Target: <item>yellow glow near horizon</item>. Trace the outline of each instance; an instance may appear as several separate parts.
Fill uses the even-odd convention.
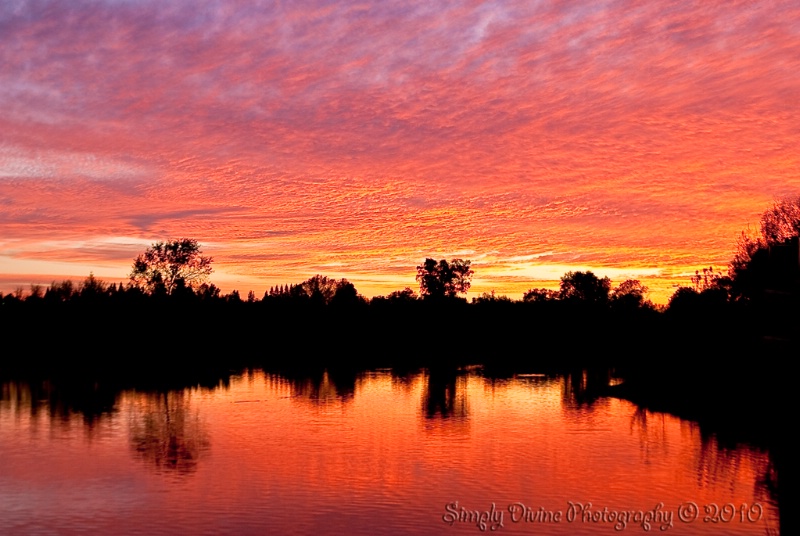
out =
[[[427,257],[472,259],[476,268],[472,295],[491,290],[517,298],[530,287],[554,286],[564,271],[589,269],[616,282],[634,276],[651,288],[651,298],[661,303],[699,267],[726,267],[742,228],[753,227],[774,198],[800,192],[800,142],[796,109],[800,96],[800,57],[796,53],[800,8],[790,1],[732,5],[719,1],[683,4],[679,10],[657,3],[632,10],[614,1],[592,9],[558,1],[540,5],[521,0],[475,5],[457,2],[433,7],[389,0],[333,9],[315,2],[264,9],[237,4],[206,17],[196,3],[167,7],[148,2],[127,5],[101,0],[92,4],[62,3],[40,11],[31,4],[0,12],[9,22],[0,38],[2,129],[0,155],[0,289],[4,291],[52,277],[126,279],[132,259],[154,241],[187,237],[197,239],[215,260],[213,281],[225,291],[262,291],[276,284],[297,283],[317,273],[350,279],[367,297],[415,286],[415,267]],[[60,21],[88,19],[106,22],[75,28]]]

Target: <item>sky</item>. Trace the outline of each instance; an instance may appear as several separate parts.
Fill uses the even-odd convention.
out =
[[[589,270],[614,282],[638,278],[651,289],[650,298],[662,303],[697,270],[710,265],[724,272],[743,229],[757,229],[759,217],[778,197],[800,195],[800,5],[795,1],[441,1],[75,0],[1,0],[0,5],[0,291],[93,275],[108,281],[126,281],[134,258],[156,241],[193,237],[214,260],[211,280],[225,291],[262,293],[271,286],[302,281],[316,274],[349,279],[365,297],[410,287],[417,290],[416,269],[427,257],[471,259],[475,274],[469,297],[492,291],[518,299],[530,287],[556,288],[564,272]]]

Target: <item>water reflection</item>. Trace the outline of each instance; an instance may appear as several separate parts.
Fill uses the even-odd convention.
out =
[[[347,402],[352,401],[356,390],[356,382],[360,374],[357,370],[347,367],[335,367],[325,368],[321,367],[293,368],[284,367],[270,370],[268,375],[265,379],[269,382],[277,382],[277,384],[287,384],[289,391],[289,396],[298,401],[309,402],[315,405],[323,405],[331,403]]]
[[[698,490],[726,489],[732,496],[741,497],[750,495],[754,499],[749,503],[738,502],[734,506],[744,509],[745,515],[754,504],[773,505],[776,509],[765,509],[759,524],[767,535],[794,534],[794,530],[789,530],[787,523],[791,523],[791,516],[780,514],[786,506],[786,500],[781,498],[778,483],[778,466],[780,462],[781,445],[753,445],[736,439],[726,427],[721,438],[711,421],[701,423],[685,420],[680,422],[680,436],[692,440],[687,443],[697,447],[679,449],[681,442],[669,433],[676,418],[667,414],[638,407],[631,416],[631,430],[639,439],[642,456],[646,463],[654,463],[658,460],[672,456],[686,464],[686,474],[693,475],[693,486]],[[721,507],[728,505],[711,503],[710,508]],[[742,483],[752,483],[750,488],[744,487]],[[740,516],[743,512],[739,509],[735,515]],[[743,437],[750,438],[750,433],[746,432]],[[785,470],[780,472],[786,476]]]
[[[763,504],[766,512],[757,525],[685,526],[670,533],[743,534],[791,534],[784,451],[728,439],[721,441],[710,423],[699,424],[601,395],[614,376],[609,370],[526,373],[487,377],[478,371],[453,369],[363,371],[337,367],[267,373],[251,368],[239,376],[208,381],[208,388],[188,386],[141,391],[130,385],[115,388],[104,382],[0,380],[0,516],[25,528],[52,508],[53,524],[42,526],[45,533],[68,515],[76,516],[73,527],[84,529],[106,515],[108,523],[97,530],[122,525],[129,516],[140,519],[129,532],[167,533],[164,527],[178,519],[183,532],[265,533],[267,520],[277,532],[316,533],[454,534],[456,529],[440,523],[444,505],[456,499],[474,509],[520,501],[535,508],[563,509],[567,500],[606,502],[614,508],[650,508],[661,500],[673,508],[681,501]],[[608,526],[506,526],[510,534],[533,529],[538,534],[607,534]],[[83,512],[68,509],[63,498],[72,489],[89,507]],[[102,440],[85,442],[76,429]],[[36,427],[58,430],[57,434],[37,434]],[[321,513],[298,521],[298,511]],[[102,504],[116,496],[119,509]],[[154,527],[141,520],[152,517],[162,525]]]
[[[416,380],[419,375],[419,370],[399,369],[380,369],[377,373],[389,374],[392,382],[392,389],[408,393],[412,392]]]
[[[768,465],[756,482],[756,495],[759,500],[766,500],[778,506],[778,520],[779,530],[773,530],[768,536],[776,536],[780,534],[797,534],[797,524],[795,512],[790,506],[790,499],[795,500],[794,490],[796,479],[792,477],[795,473],[794,464],[787,459],[787,445],[782,445],[770,452]]]
[[[200,417],[199,409],[191,407],[191,391],[185,390],[178,392],[166,392],[155,394],[142,394],[130,405],[129,428],[131,449],[142,459],[159,471],[173,471],[178,474],[186,474],[195,471],[202,455],[210,449],[210,441],[206,426]]]
[[[8,380],[0,383],[0,404],[5,405],[18,416],[23,412],[28,412],[33,421],[37,421],[43,412],[50,422],[68,426],[74,416],[80,416],[86,428],[87,433],[91,434],[102,418],[111,416],[116,410],[118,391],[98,382],[74,380],[62,381],[39,379],[37,380]]]
[[[595,368],[591,369],[576,369],[571,370],[564,375],[564,383],[563,396],[564,404],[568,407],[590,406],[596,401],[606,395],[607,387],[613,383],[614,379],[613,370],[606,368]]]
[[[425,383],[422,396],[423,400],[424,416],[428,419],[440,418],[445,419],[454,418],[458,420],[465,420],[469,413],[469,408],[467,394],[467,375],[455,368],[437,368],[430,370],[425,378]]]
[[[649,411],[644,408],[636,408],[631,417],[630,422],[630,431],[639,437],[639,446],[642,457],[645,462],[649,463],[651,459],[669,455],[669,440],[667,430],[667,415],[663,413],[654,413]],[[690,433],[697,426],[687,422],[685,426]]]

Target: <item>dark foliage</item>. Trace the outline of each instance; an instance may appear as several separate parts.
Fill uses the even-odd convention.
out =
[[[598,278],[592,271],[582,272],[567,272],[561,279],[559,299],[586,303],[599,304],[604,304],[608,302],[611,286],[611,282],[608,277]]]
[[[470,267],[472,261],[459,259],[454,259],[449,262],[443,259],[438,262],[431,258],[426,258],[425,262],[417,268],[417,274],[416,278],[420,285],[420,294],[425,298],[433,299],[454,298],[460,294],[464,294],[469,290],[474,272]]]
[[[134,261],[130,277],[131,284],[149,293],[161,293],[172,294],[176,289],[180,290],[184,288],[192,289],[205,282],[212,271],[212,257],[203,256],[197,240],[184,238],[167,242],[158,242],[149,247],[144,253],[139,255]]]

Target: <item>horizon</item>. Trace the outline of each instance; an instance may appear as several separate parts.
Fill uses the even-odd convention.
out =
[[[0,125],[0,293],[71,279],[78,284],[91,273],[105,282],[127,282],[133,259],[156,241],[193,237],[214,261],[210,280],[225,293],[254,291],[259,298],[272,286],[301,282],[317,274],[350,281],[369,298],[409,287],[418,292],[415,268],[427,258],[470,259],[475,273],[467,299],[492,291],[516,299],[530,288],[555,288],[567,271],[590,271],[614,283],[636,278],[650,288],[649,299],[661,305],[704,266],[726,272],[742,230],[757,230],[759,217],[777,198],[800,193],[800,143],[796,102],[800,102],[800,6],[792,2],[689,2],[638,6],[611,0],[587,6],[564,0],[547,3],[458,1],[433,6],[419,1],[262,3],[243,0],[159,3],[110,0],[41,1],[0,5]]]
[[[23,275],[18,276],[10,275],[0,275],[0,282],[5,281],[6,285],[0,284],[0,296],[21,292],[26,296],[31,294],[32,287],[39,287],[44,291],[63,282],[69,281],[79,288],[88,277],[93,277],[99,282],[106,285],[115,284],[122,284],[126,287],[133,282],[130,277],[121,278],[115,277],[103,278],[92,272],[84,276],[56,276],[44,274],[37,274],[33,280],[24,280],[32,276]],[[516,300],[522,300],[524,292],[536,288],[543,288],[558,291],[560,287],[561,279],[549,280],[533,280],[540,285],[529,285],[518,295],[501,293],[493,289],[479,292],[474,290],[474,282],[476,278],[472,277],[471,288],[460,296],[468,301],[486,294],[493,294],[499,297],[504,296]],[[212,284],[221,290],[223,295],[227,295],[233,292],[238,292],[243,298],[247,296],[248,292],[253,291],[257,300],[261,300],[271,289],[283,286],[298,285],[315,276],[325,276],[329,278],[328,274],[314,274],[302,280],[290,281],[268,286],[261,289],[249,289],[234,287],[226,288],[218,284],[212,272],[205,283]],[[331,278],[338,280],[346,280],[354,284],[359,295],[369,299],[388,296],[391,292],[403,290],[408,287],[421,297],[420,283],[416,279],[416,269],[412,281],[407,285],[397,288],[384,285],[387,290],[382,293],[367,294],[361,291],[352,279],[345,277]],[[672,293],[666,296],[666,301],[662,302],[654,299],[649,289],[645,297],[657,305],[665,305]],[[621,279],[615,280],[611,279],[611,291],[624,281]],[[676,285],[673,292],[680,286],[685,287],[694,287],[693,282],[687,279],[686,283],[682,285]],[[574,270],[585,272],[591,272],[591,270]],[[605,275],[596,274],[600,279]],[[471,268],[475,268],[475,264],[471,264]],[[3,288],[8,286],[10,290]]]

